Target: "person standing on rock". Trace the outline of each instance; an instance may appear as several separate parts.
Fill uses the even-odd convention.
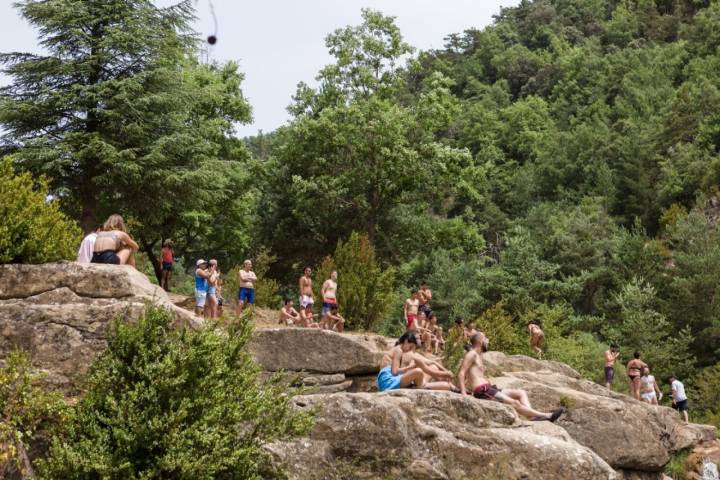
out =
[[[329,278],[323,284],[321,290],[321,294],[323,298],[323,302],[321,315],[324,317],[331,309],[333,306],[337,306],[337,271],[332,271]]]
[[[642,401],[649,403],[653,405],[658,405],[658,401],[662,399],[662,394],[657,384],[654,376],[650,374],[650,370],[649,367],[645,367],[642,371],[642,375],[640,380],[641,386],[641,397]]]
[[[605,361],[605,366],[604,371],[606,388],[610,390],[613,382],[614,376],[614,366],[617,359],[620,353],[619,348],[616,344],[611,344],[609,349],[605,351],[604,355]]]
[[[689,421],[688,416],[688,404],[684,386],[682,382],[679,381],[675,375],[671,375],[670,379],[671,383],[671,390],[673,402],[672,407],[682,413],[686,425]]]
[[[405,301],[404,306],[404,317],[406,324],[406,329],[409,331],[413,331],[417,329],[416,321],[417,321],[419,306],[420,304],[418,291],[415,289],[411,289],[411,296]]]
[[[398,340],[395,345],[383,357],[381,364],[381,369],[377,378],[377,387],[380,392],[402,388],[409,388],[411,387],[424,388],[424,373],[422,369],[416,366],[414,362],[404,367],[401,366],[403,353],[413,351],[417,346],[417,340],[414,332],[405,332]]]
[[[171,239],[167,239],[164,243],[160,253],[160,258],[162,271],[161,282],[161,286],[165,291],[169,291],[169,285],[174,262],[174,258],[173,243]]]
[[[207,299],[208,287],[208,280],[211,275],[211,273],[208,268],[208,262],[200,258],[196,263],[196,269],[194,277],[195,283],[195,295],[196,303],[195,314],[198,316],[203,316]]]
[[[312,280],[311,276],[312,270],[310,266],[305,267],[303,275],[299,279],[298,283],[300,296],[300,307],[306,307],[314,304],[314,296],[312,288]]]
[[[640,359],[641,354],[637,351],[633,353],[634,359],[629,361],[626,368],[629,379],[630,390],[634,398],[639,401],[640,399],[640,379],[642,370],[647,367],[647,364]]]
[[[538,354],[538,358],[542,359],[542,354],[543,352],[540,346],[544,340],[544,333],[540,326],[540,322],[536,320],[531,320],[528,324],[528,331],[530,335],[530,346],[533,351]]]
[[[207,303],[206,306],[206,316],[213,318],[217,318],[218,314],[218,297],[217,293],[220,280],[220,273],[218,267],[218,263],[216,259],[211,259],[209,262],[209,267],[210,277],[208,277]]]
[[[238,300],[235,314],[240,315],[245,307],[245,306],[254,304],[255,294],[255,285],[257,281],[257,277],[252,268],[252,264],[251,260],[247,259],[243,262],[243,267],[238,274],[239,283]]]
[[[495,400],[512,406],[517,412],[533,421],[549,421],[554,422],[565,412],[561,407],[549,413],[537,411],[532,408],[527,394],[524,390],[516,389],[508,389],[502,390],[485,378],[484,366],[482,360],[482,354],[488,350],[488,338],[483,334],[476,334],[471,337],[470,344],[471,348],[464,356],[459,375],[459,384],[461,393],[466,395],[466,385],[471,389],[473,397],[483,400]]]
[[[430,302],[432,299],[432,291],[428,287],[427,280],[422,280],[420,283],[420,287],[418,292],[419,306],[419,310],[424,312],[429,319],[432,310],[430,306]]]
[[[126,233],[126,229],[123,218],[117,214],[112,214],[106,221],[101,230],[97,235],[94,245],[91,263],[116,264],[135,266],[134,253],[138,251],[139,247],[137,243]]]

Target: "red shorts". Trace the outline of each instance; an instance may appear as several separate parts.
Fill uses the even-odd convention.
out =
[[[491,400],[501,391],[496,385],[486,384],[482,384],[475,388],[473,392],[473,397],[480,399]]]
[[[407,317],[407,327],[408,329],[412,327],[413,323],[417,320],[417,315],[413,314],[408,314]]]

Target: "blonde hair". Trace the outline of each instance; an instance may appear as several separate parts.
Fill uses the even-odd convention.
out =
[[[118,214],[113,214],[106,220],[103,226],[102,231],[111,231],[116,230],[125,232],[126,230],[123,218]]]

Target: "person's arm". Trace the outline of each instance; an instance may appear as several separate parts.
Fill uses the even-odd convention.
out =
[[[250,275],[250,280],[253,284],[254,285],[257,281],[257,277],[253,270],[252,272],[251,270]]]
[[[407,323],[408,315],[408,300],[406,300],[403,307],[404,313],[404,318],[406,321]]]
[[[463,359],[463,360],[458,376],[459,386],[461,394],[465,395],[467,393],[465,387],[465,380],[467,371],[470,367],[472,363],[472,357],[474,352],[468,352]]]
[[[653,382],[654,388],[658,396],[658,401],[662,399],[663,396],[661,391],[658,385],[657,384],[657,380],[656,382],[655,378]]]
[[[328,280],[326,280],[323,284],[321,290],[321,294],[325,299],[326,293],[326,292],[329,286],[328,284]]]
[[[127,233],[123,232],[121,232],[122,236],[121,237],[121,242],[125,245],[131,248],[133,252],[137,252],[139,250],[139,246]]]

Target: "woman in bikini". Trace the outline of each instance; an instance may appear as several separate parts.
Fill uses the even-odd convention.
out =
[[[206,317],[213,318],[218,318],[218,292],[217,294],[220,278],[220,274],[217,260],[211,259],[209,263],[210,267],[209,267],[211,274],[208,280],[208,286],[206,310]]]
[[[531,320],[533,321],[528,322],[528,329],[530,336],[530,346],[533,351],[538,354],[538,358],[542,358],[542,354],[543,352],[540,346],[544,340],[544,333],[541,328],[540,322],[536,320]]]
[[[135,266],[134,253],[138,251],[139,247],[137,243],[127,234],[123,218],[119,215],[113,213],[104,224],[102,230],[97,234],[97,238],[95,242],[91,263],[118,264]]]
[[[629,379],[630,389],[632,395],[636,400],[640,400],[641,374],[642,370],[648,366],[640,358],[640,353],[636,351],[633,359],[629,361],[626,368]]]

